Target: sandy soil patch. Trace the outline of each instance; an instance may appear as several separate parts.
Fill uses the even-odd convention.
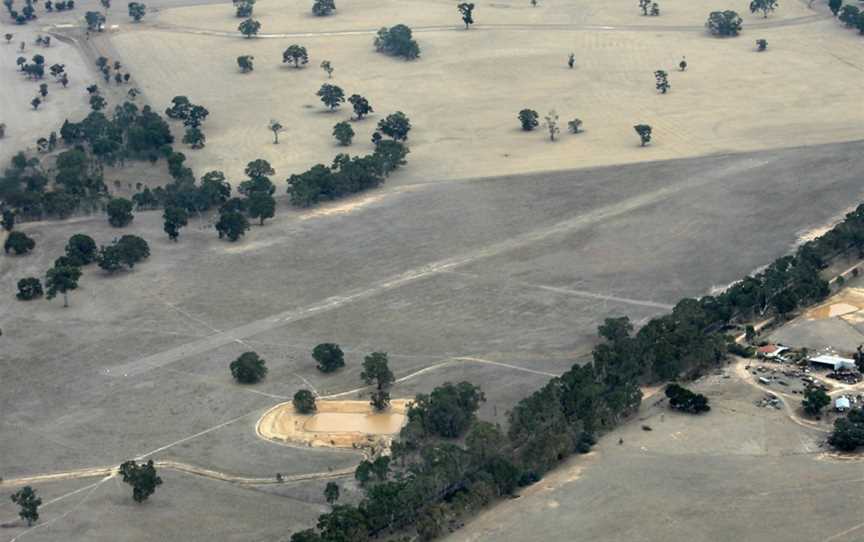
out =
[[[804,313],[804,318],[810,320],[818,320],[839,317],[850,317],[855,318],[857,313],[864,308],[864,289],[858,288],[844,288],[836,294],[832,296],[823,304],[809,310]]]
[[[258,422],[256,430],[261,438],[311,446],[350,448],[388,447],[393,436],[398,433],[405,421],[408,400],[393,400],[389,410],[382,413],[375,413],[367,401],[318,401],[316,414],[306,415],[297,413],[290,402],[280,404],[266,412]]]
[[[237,184],[247,161],[261,157],[273,163],[280,181],[317,163],[329,164],[337,153],[365,154],[372,151],[370,138],[380,117],[401,109],[412,119],[409,165],[390,182],[400,183],[542,171],[849,140],[861,137],[857,121],[847,113],[859,107],[854,94],[848,92],[849,81],[861,80],[861,40],[855,33],[842,30],[833,19],[811,24],[746,31],[737,39],[715,40],[702,32],[648,29],[641,31],[554,31],[503,26],[462,31],[432,29],[416,34],[424,53],[416,63],[395,60],[373,52],[371,33],[246,40],[238,36],[199,35],[175,28],[125,27],[111,39],[157,108],[163,109],[175,95],[186,95],[211,110],[205,128],[207,147],[200,151],[183,151],[197,170],[221,169]],[[317,66],[326,58],[336,69],[331,83],[367,97],[377,113],[354,124],[355,143],[347,148],[337,146],[331,135],[333,125],[351,116],[348,107],[329,113],[314,94],[328,78]],[[552,144],[542,127],[532,133],[519,130],[517,111],[532,107],[542,116],[554,108],[560,116],[562,137]],[[311,60],[305,70],[283,67],[280,53],[292,42],[308,48]],[[330,29],[369,25],[364,11],[351,11],[326,19]],[[233,29],[237,23],[225,6],[177,9],[200,14],[203,21],[215,9]],[[655,91],[653,72],[659,68],[670,72],[671,92],[662,96]],[[640,148],[633,124],[649,123],[655,131],[650,147]],[[255,72],[243,75],[237,70],[235,57],[246,54],[255,56]],[[274,117],[288,129],[276,146],[266,125]],[[584,120],[584,134],[566,134],[566,121],[576,117]],[[769,53],[755,53],[753,39],[768,39]],[[570,50],[577,54],[577,68],[569,71],[565,61]],[[698,28],[704,21],[704,8],[687,19]],[[675,69],[683,54],[691,66],[684,74]],[[452,24],[456,12],[449,7],[443,23]],[[401,19],[381,15],[374,26]],[[175,11],[167,11],[157,26],[175,18]],[[268,29],[268,18],[262,5],[261,23]],[[800,189],[800,180],[789,178],[790,188]],[[820,81],[819,92],[813,92],[813,80]],[[633,13],[634,23],[645,18]],[[685,2],[669,2],[670,9]]]

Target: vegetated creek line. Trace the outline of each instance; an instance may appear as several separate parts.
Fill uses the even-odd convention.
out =
[[[402,273],[363,289],[356,289],[341,295],[329,297],[313,305],[286,311],[170,349],[142,358],[134,359],[109,369],[106,374],[116,377],[136,376],[170,364],[282,326],[286,324],[308,318],[378,294],[470,264],[478,260],[491,257],[559,235],[565,234],[633,211],[641,207],[654,204],[696,184],[706,184],[714,179],[709,175],[695,181],[686,181],[593,210],[577,217],[559,222],[549,227],[531,232],[458,256],[437,261]]]

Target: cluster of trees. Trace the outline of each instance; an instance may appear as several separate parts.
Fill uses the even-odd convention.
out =
[[[399,24],[389,28],[383,26],[378,32],[374,40],[374,46],[377,51],[393,56],[403,57],[407,60],[413,60],[419,57],[420,53],[420,48],[416,41],[412,37],[412,32],[410,28],[403,24]]]
[[[53,132],[51,138],[40,138],[40,148],[47,152],[55,149],[61,141],[69,148],[56,155],[53,168],[43,164],[38,157],[28,157],[23,151],[14,156],[0,178],[0,199],[6,208],[13,210],[23,218],[38,219],[48,215],[64,218],[79,210],[88,210],[100,207],[108,194],[103,179],[104,165],[123,165],[129,159],[146,159],[154,163],[161,156],[170,157],[174,154],[171,145],[173,138],[167,123],[147,106],[139,110],[133,102],[126,102],[116,108],[110,117],[101,111],[93,111],[81,122],[65,121],[60,130],[60,139]]]
[[[113,273],[125,268],[132,270],[135,264],[149,257],[150,253],[149,246],[145,240],[135,235],[125,235],[106,246],[101,246],[95,260],[100,268],[109,273]]]
[[[710,13],[705,25],[708,30],[712,35],[725,37],[728,36],[737,36],[741,31],[743,20],[735,11],[729,10],[723,11],[715,11]]]
[[[129,83],[131,78],[131,74],[122,72],[123,65],[118,61],[111,62],[107,57],[100,56],[96,61],[97,68],[99,69],[106,84],[113,79],[117,86],[125,83]],[[101,96],[96,85],[93,85],[87,89],[91,97],[90,100],[91,109],[98,111],[104,108],[106,104],[105,100]],[[94,96],[99,96],[99,98],[94,98]]]
[[[834,428],[828,439],[828,443],[839,450],[847,452],[853,452],[864,445],[864,409],[856,408],[849,411],[846,417],[835,419]]]
[[[210,113],[204,106],[194,104],[185,96],[175,96],[172,100],[172,105],[164,111],[169,118],[182,121],[186,129],[182,141],[186,144],[190,145],[192,149],[199,149],[205,146],[206,138],[200,127]]]
[[[350,157],[346,154],[338,154],[330,167],[319,163],[303,173],[292,175],[288,180],[288,193],[292,204],[301,207],[309,207],[322,201],[331,200],[379,186],[389,174],[405,163],[405,158],[409,151],[407,146],[397,140],[379,140],[372,155]]]
[[[669,401],[670,406],[674,409],[694,414],[710,411],[709,400],[702,394],[697,394],[677,384],[673,383],[668,385],[665,390],[665,394]]]
[[[3,3],[7,10],[7,12],[10,17],[16,24],[21,25],[27,24],[30,21],[37,19],[34,0],[24,0],[24,6],[22,7],[20,12],[16,9],[14,0],[3,0]],[[74,8],[74,1],[70,0],[71,5],[68,9]],[[66,7],[64,4],[64,10]]]
[[[848,4],[843,5],[842,0],[829,0],[829,7],[834,15],[838,17],[841,22],[848,28],[856,28],[862,34],[864,34],[864,13],[856,5]]]
[[[522,109],[517,115],[522,131],[532,131],[539,126],[539,115],[535,110],[529,109]],[[551,140],[553,141],[560,131],[558,115],[553,108],[544,118],[544,124],[549,134]],[[569,131],[574,134],[578,134],[582,132],[583,120],[576,118],[567,122]]]

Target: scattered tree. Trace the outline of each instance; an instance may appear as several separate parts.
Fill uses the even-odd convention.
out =
[[[385,410],[389,405],[390,398],[388,391],[395,378],[388,365],[388,357],[386,353],[380,352],[374,352],[364,358],[363,367],[360,377],[367,385],[375,383],[377,389],[372,393],[371,403],[376,410]]]
[[[133,235],[125,235],[110,245],[101,247],[96,257],[97,265],[102,269],[110,273],[116,272],[124,267],[131,270],[135,264],[149,257],[150,253],[149,246],[145,240],[140,237]]]
[[[64,307],[68,307],[68,291],[77,289],[78,285],[78,281],[81,275],[81,271],[79,267],[73,266],[61,266],[49,269],[46,275],[45,285],[47,289],[46,295],[46,299],[50,300],[56,297],[57,293],[62,293],[64,298]]]
[[[340,491],[339,487],[337,483],[332,481],[327,483],[325,487],[324,494],[326,502],[332,506],[337,502],[340,496]]]
[[[19,506],[19,516],[27,522],[28,527],[32,526],[38,520],[39,516],[38,509],[42,502],[41,498],[37,497],[36,492],[32,487],[28,485],[11,495],[11,499],[13,503]]]
[[[219,238],[227,237],[228,241],[235,242],[249,229],[249,222],[242,213],[234,211],[229,211],[220,213],[220,217],[218,221],[215,225]]]
[[[329,60],[325,60],[321,62],[320,67],[327,73],[328,79],[332,77],[332,74],[334,70],[330,61]]]
[[[18,255],[22,255],[31,251],[35,246],[35,241],[24,233],[19,231],[11,231],[8,235],[4,245],[4,251],[7,255],[11,251]]]
[[[476,6],[472,3],[466,3],[464,2],[457,5],[457,8],[461,15],[463,22],[465,25],[466,30],[468,30],[470,25],[474,23],[473,16],[473,11]]]
[[[194,125],[186,128],[182,141],[185,144],[189,145],[193,149],[200,149],[204,147],[206,143],[206,137],[202,130]]]
[[[393,56],[400,56],[408,60],[412,60],[418,58],[420,54],[420,48],[416,41],[412,39],[412,32],[410,28],[404,25],[400,24],[389,28],[383,27],[379,30],[375,39],[374,44],[376,51],[384,53]]]
[[[634,125],[634,129],[640,137],[641,147],[647,145],[651,140],[651,136],[652,130],[650,126],[644,124]]]
[[[666,71],[662,70],[658,70],[654,72],[656,83],[656,88],[659,92],[663,94],[667,93],[671,86],[668,80],[668,75]]]
[[[312,11],[315,16],[326,16],[331,14],[336,8],[334,0],[315,0],[313,4]]]
[[[34,111],[39,109],[37,108],[41,105],[42,101],[39,97],[34,97],[31,101],[30,103],[34,110]]]
[[[761,11],[763,15],[763,18],[767,18],[769,13],[774,11],[778,5],[778,0],[752,0],[750,4],[750,9],[751,13],[756,13]]]
[[[246,352],[230,363],[230,372],[237,382],[244,384],[253,384],[262,380],[266,375],[268,371],[264,360],[259,357],[256,352]]]
[[[304,415],[313,413],[316,409],[316,399],[314,394],[310,391],[305,389],[300,389],[294,395],[292,401],[294,407],[297,412]]]
[[[41,283],[39,279],[34,277],[27,277],[19,280],[17,284],[18,292],[16,295],[17,299],[26,301],[34,299],[43,295],[43,291]]]
[[[325,373],[333,372],[345,365],[343,352],[339,346],[333,343],[323,343],[314,347],[312,354],[313,359],[317,362],[317,369]]]
[[[104,97],[98,94],[94,94],[90,96],[89,103],[92,111],[97,112],[102,110],[106,107],[107,103]]]
[[[98,32],[102,32],[106,20],[104,14],[97,12],[89,11],[85,13],[85,21],[87,25],[89,31]]]
[[[257,35],[261,27],[261,23],[256,20],[250,18],[241,22],[237,29],[248,39],[253,36]]]
[[[856,26],[858,19],[859,19],[860,11],[858,7],[850,4],[842,6],[839,13],[839,20],[845,24],[845,26],[850,27]]]
[[[144,3],[136,2],[130,2],[128,5],[128,10],[129,16],[137,23],[144,17],[146,13],[146,6]]]
[[[65,255],[77,266],[83,266],[91,263],[95,261],[98,253],[97,245],[92,237],[84,234],[76,234],[71,236],[65,248]]]
[[[188,215],[186,210],[180,207],[174,206],[170,206],[165,208],[163,215],[164,223],[163,229],[168,234],[169,239],[176,242],[178,239],[180,229],[188,224]]]
[[[757,39],[756,41],[757,51],[759,52],[763,52],[767,50],[767,46],[768,44],[766,39]]]
[[[828,443],[832,446],[842,451],[848,452],[852,452],[864,445],[864,411],[860,408],[855,408],[850,411],[845,418],[842,417],[835,420],[834,429],[828,439]]]
[[[686,71],[688,65],[686,61],[686,57],[682,57],[682,59],[679,63],[679,71],[683,72]]]
[[[710,13],[706,25],[709,31],[712,35],[725,37],[728,36],[736,36],[740,33],[742,25],[742,19],[735,11],[727,10],[725,11],[715,11]]]
[[[277,120],[271,119],[268,125],[268,129],[273,132],[274,136],[274,145],[279,143],[278,135],[285,130],[282,124]]]
[[[286,49],[283,53],[283,63],[292,62],[294,63],[295,69],[299,69],[301,65],[306,65],[308,62],[308,54],[306,48],[297,44],[293,44]]]
[[[15,213],[10,209],[4,209],[2,213],[2,220],[0,223],[5,231],[12,231],[14,227],[15,223]]]
[[[254,57],[250,55],[243,55],[237,57],[237,63],[242,73],[247,73],[253,71],[254,67],[253,63]]]
[[[236,9],[236,17],[241,18],[249,18],[253,14],[254,8],[255,0],[234,0],[234,4]]]
[[[570,69],[573,69],[575,65],[575,54],[571,52],[568,58],[567,64]]]
[[[259,225],[263,225],[265,219],[272,218],[275,214],[275,199],[269,194],[265,192],[255,191],[248,196],[247,209],[250,218],[258,218],[260,221]]]
[[[560,132],[559,123],[559,117],[555,110],[551,110],[545,117],[545,124],[549,133],[550,141],[554,141],[556,136]]]
[[[133,487],[133,498],[135,502],[141,503],[154,493],[157,487],[162,484],[162,480],[157,474],[153,460],[149,460],[146,464],[138,464],[133,460],[124,462],[120,465],[119,472],[122,476],[123,481]]]
[[[650,8],[651,0],[639,0],[639,6],[642,11],[643,16],[647,16],[649,8]]]
[[[108,215],[110,224],[115,227],[125,227],[133,221],[134,217],[132,212],[133,204],[130,200],[123,198],[112,198],[106,206],[106,211]]]
[[[366,98],[357,94],[354,94],[348,98],[348,102],[352,105],[356,120],[361,120],[365,116],[374,111]]]
[[[389,115],[385,118],[379,121],[377,128],[379,132],[390,137],[396,141],[406,141],[411,127],[410,119],[401,111],[397,112]]]
[[[355,134],[350,124],[346,121],[343,121],[336,124],[333,129],[333,135],[342,146],[350,146],[353,138]]]
[[[580,119],[576,118],[568,122],[568,128],[572,134],[576,134],[581,133],[582,129],[583,121]]]
[[[533,110],[528,109],[524,109],[519,112],[518,117],[523,131],[530,131],[536,128],[539,124],[539,116],[537,112]]]
[[[316,94],[326,106],[333,110],[335,110],[345,99],[343,90],[338,86],[324,83]]]
[[[829,0],[828,4],[829,8],[834,16],[836,17],[842,5],[842,0]]]

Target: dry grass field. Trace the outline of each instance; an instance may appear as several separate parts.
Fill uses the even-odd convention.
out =
[[[629,2],[569,4],[549,2],[533,8],[514,3],[478,4],[475,29],[461,30],[456,10],[448,2],[357,2],[340,8],[335,16],[317,19],[300,10],[263,0],[256,5],[256,16],[263,24],[260,38],[243,39],[229,5],[200,6],[165,11],[146,25],[124,26],[112,38],[112,44],[136,74],[150,102],[164,106],[176,95],[185,95],[211,109],[206,125],[207,148],[187,153],[198,170],[223,169],[236,183],[247,161],[260,157],[270,160],[282,179],[320,162],[328,163],[337,152],[368,153],[377,120],[399,109],[412,119],[410,166],[393,182],[410,182],[509,174],[848,140],[858,136],[857,95],[848,92],[850,81],[860,80],[862,41],[825,14],[824,6],[812,11],[796,1],[785,3],[767,20],[747,14],[741,37],[721,40],[708,36],[702,27],[710,4],[675,0],[663,3],[664,15],[644,18]],[[314,94],[325,81],[368,97],[377,114],[353,125],[357,134],[353,147],[338,147],[331,134],[333,124],[350,117],[350,107],[329,113]],[[371,47],[375,28],[398,23],[416,27],[421,59],[409,63],[378,54]],[[541,117],[554,108],[562,124],[561,139],[551,144],[542,126],[530,133],[520,131],[516,115],[523,107],[537,110]],[[307,47],[310,63],[299,71],[281,63],[281,52],[293,42]],[[655,129],[650,148],[640,148],[632,125],[645,122]],[[654,89],[654,70],[668,70],[673,90],[662,96]],[[241,75],[234,60],[245,53],[255,56],[256,71]],[[288,128],[277,147],[266,127],[272,117]],[[576,116],[584,121],[584,134],[566,134],[566,122]],[[336,67],[331,82],[318,66],[326,58]],[[768,39],[769,51],[755,53],[755,38]],[[565,62],[570,51],[576,54],[576,68],[570,71]],[[691,65],[684,74],[676,70],[682,55]],[[745,2],[724,2],[729,6],[746,13]]]

